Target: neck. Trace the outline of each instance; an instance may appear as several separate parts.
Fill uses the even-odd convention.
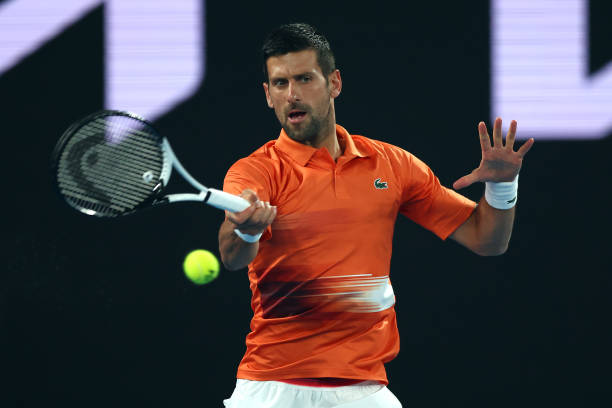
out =
[[[308,144],[318,149],[324,147],[325,147],[335,162],[342,153],[342,148],[339,143],[336,133],[336,127],[335,112],[333,104],[331,100],[327,118],[327,119],[321,129],[319,136],[314,142]]]
[[[313,147],[318,148],[326,148],[335,162],[342,153],[342,149],[340,145],[336,134],[336,130],[335,121],[330,121],[329,125],[324,129],[318,141],[312,144]]]

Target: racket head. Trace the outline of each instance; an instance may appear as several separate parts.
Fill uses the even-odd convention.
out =
[[[52,156],[52,173],[58,193],[70,206],[85,214],[103,217],[114,217],[131,213],[154,202],[168,183],[172,168],[172,153],[165,148],[164,140],[150,123],[133,113],[113,110],[103,110],[90,115],[71,125],[64,133],[54,148]]]

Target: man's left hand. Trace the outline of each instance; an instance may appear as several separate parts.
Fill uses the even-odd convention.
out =
[[[476,182],[509,182],[514,180],[518,174],[522,165],[523,158],[533,145],[534,139],[532,138],[528,140],[516,151],[513,149],[517,127],[517,122],[513,120],[508,131],[504,145],[502,137],[502,118],[496,118],[493,130],[493,147],[491,144],[490,137],[486,126],[484,122],[479,122],[478,129],[482,153],[482,158],[479,167],[474,170],[469,174],[458,179],[453,185],[456,190],[464,188]]]

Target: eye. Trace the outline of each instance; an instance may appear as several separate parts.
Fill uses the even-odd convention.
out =
[[[313,78],[309,75],[304,75],[300,76],[299,80],[304,83],[310,82],[312,79]]]
[[[285,79],[275,79],[272,81],[272,85],[276,87],[283,86],[287,84],[287,80]]]

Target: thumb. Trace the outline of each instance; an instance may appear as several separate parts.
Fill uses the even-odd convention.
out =
[[[240,212],[234,213],[226,210],[226,219],[235,224],[236,225],[240,225],[246,222],[261,205],[259,201],[254,206],[253,204]]]
[[[454,182],[452,187],[456,190],[462,189],[469,186],[474,183],[478,181],[478,179],[473,173],[462,177]]]
[[[252,204],[258,201],[259,201],[259,199],[257,195],[254,191],[249,189],[244,189],[240,195],[243,198],[248,201]]]

